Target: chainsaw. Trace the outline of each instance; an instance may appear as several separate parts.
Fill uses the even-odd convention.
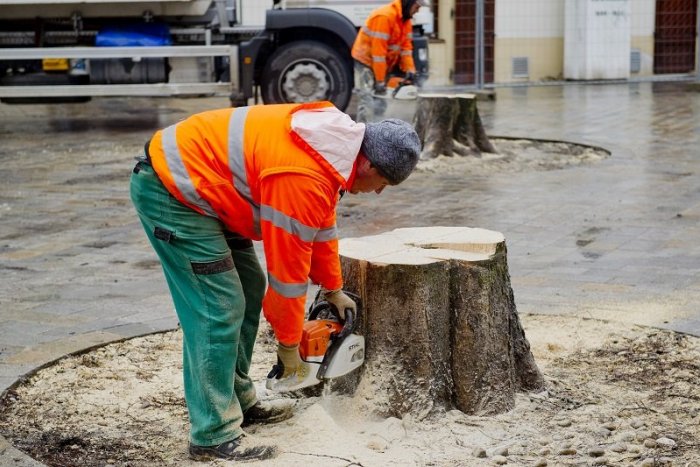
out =
[[[392,77],[387,84],[387,94],[391,96],[393,99],[402,100],[413,100],[417,99],[418,93],[418,88],[413,80],[397,77]]]
[[[357,324],[357,316],[352,309],[345,309],[345,320],[341,319],[338,309],[332,304],[322,299],[319,291],[310,307],[308,318],[304,325],[299,350],[300,356],[306,371],[301,372],[305,375],[290,384],[287,378],[281,379],[282,369],[280,365],[274,365],[267,377],[266,389],[278,391],[292,391],[315,385],[348,374],[362,365],[364,361],[364,352],[365,348],[364,337],[353,333]],[[360,310],[360,300],[358,296],[346,292],[357,304],[357,314]]]

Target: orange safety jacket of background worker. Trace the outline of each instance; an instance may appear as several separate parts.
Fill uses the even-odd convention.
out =
[[[230,230],[250,239],[263,241],[269,284],[263,303],[264,313],[280,343],[291,345],[301,340],[308,278],[329,290],[343,287],[339,261],[335,210],[340,191],[350,185],[355,173],[355,165],[364,134],[364,124],[355,122],[328,102],[288,104],[219,109],[196,114],[155,134],[148,147],[152,166],[167,190],[180,201],[203,215],[217,218]]]
[[[398,63],[401,70],[405,73],[416,73],[413,58],[412,29],[412,20],[402,21],[401,0],[395,0],[391,3],[375,10],[371,13],[363,27],[359,31],[351,51],[352,57],[356,60],[370,67],[374,71],[375,82],[385,82],[387,71],[392,69]]]

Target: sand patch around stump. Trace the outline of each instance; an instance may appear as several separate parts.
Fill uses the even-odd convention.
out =
[[[252,427],[249,431],[259,442],[277,445],[282,453],[275,459],[260,464],[274,466],[490,465],[505,461],[513,465],[532,465],[546,461],[550,465],[610,464],[681,465],[700,461],[700,339],[658,329],[590,319],[526,314],[522,319],[536,359],[546,378],[546,389],[540,393],[518,394],[514,411],[494,416],[467,415],[455,410],[438,410],[420,420],[417,415],[383,419],[371,414],[376,395],[367,385],[352,396],[330,393],[318,397],[288,396],[297,399],[294,418],[276,425]],[[5,392],[0,422],[2,433],[13,445],[48,465],[114,466],[203,465],[187,460],[187,413],[183,397],[181,367],[181,333],[177,330],[110,344],[81,355],[66,357]],[[275,345],[268,324],[262,323],[251,372],[262,400],[280,397],[264,389],[264,378],[274,359]]]

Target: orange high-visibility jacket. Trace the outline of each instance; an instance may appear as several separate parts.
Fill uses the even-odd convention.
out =
[[[385,82],[387,71],[392,69],[398,63],[401,70],[406,73],[410,72],[415,73],[415,65],[413,59],[412,28],[412,20],[402,21],[401,0],[394,0],[393,2],[377,9],[372,12],[356,37],[351,53],[354,59],[372,68],[376,82]]]
[[[230,230],[250,239],[263,241],[268,273],[268,287],[263,303],[264,313],[280,342],[289,346],[301,340],[308,279],[330,290],[343,287],[339,261],[335,210],[340,190],[351,184],[365,128],[328,102],[304,104],[263,105],[206,111],[157,132],[149,144],[149,154],[153,168],[168,191],[180,201],[203,215],[217,218]]]

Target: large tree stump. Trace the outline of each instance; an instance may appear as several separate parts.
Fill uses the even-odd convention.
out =
[[[451,156],[455,154],[462,156],[479,156],[482,152],[493,153],[497,152],[486,134],[477,109],[477,100],[474,94],[426,94],[418,95],[414,125],[423,145],[422,158],[427,159],[434,158],[440,155]]]
[[[378,413],[389,416],[401,416],[408,413],[424,416],[435,407],[456,408],[468,414],[492,414],[513,409],[516,391],[537,389],[543,387],[543,378],[535,363],[517,313],[508,273],[505,241],[502,233],[463,227],[400,228],[377,236],[343,239],[340,244],[341,260],[346,289],[359,295],[364,303],[358,330],[366,339],[366,358],[358,384],[371,386]]]

